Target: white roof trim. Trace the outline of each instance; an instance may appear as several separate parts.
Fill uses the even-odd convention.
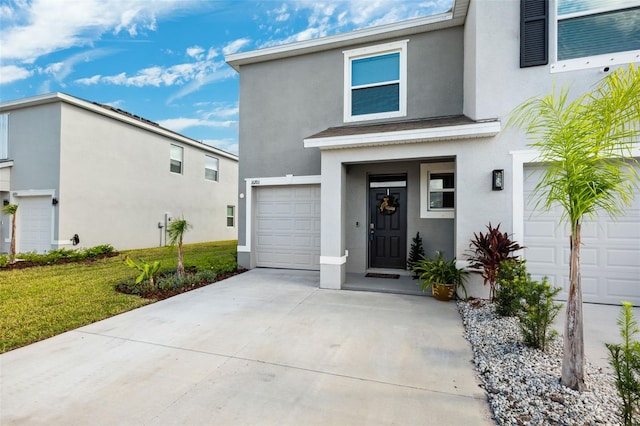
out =
[[[362,134],[342,136],[319,138],[308,138],[303,140],[305,148],[335,149],[374,145],[404,144],[430,141],[489,137],[497,135],[501,130],[501,123],[498,121],[492,121],[469,124],[409,130]]]
[[[9,167],[13,166],[14,163],[13,160],[7,160],[9,161],[4,160],[2,161],[0,161],[0,169]]]
[[[454,11],[444,13],[376,26],[334,35],[275,46],[251,51],[232,54],[225,57],[225,61],[239,72],[240,66],[244,64],[315,52],[341,46],[367,42],[371,39],[376,40],[382,35],[393,32],[401,32],[424,26],[453,21],[454,17]]]
[[[236,161],[238,161],[238,157],[232,154],[177,133],[168,130],[159,126],[153,125],[117,112],[109,110],[93,103],[59,92],[55,92],[11,101],[0,102],[0,112],[8,111],[15,109],[28,107],[56,102],[64,102],[107,117],[130,124],[143,129],[166,137],[174,141],[183,143],[210,153]]]

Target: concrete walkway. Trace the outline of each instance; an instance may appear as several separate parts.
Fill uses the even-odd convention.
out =
[[[177,424],[200,425],[362,425],[484,425],[492,424],[484,393],[474,375],[470,345],[466,342],[455,303],[442,303],[427,297],[318,289],[318,273],[257,269],[215,284],[84,327],[0,356],[0,425],[24,424],[71,425],[170,425]]]

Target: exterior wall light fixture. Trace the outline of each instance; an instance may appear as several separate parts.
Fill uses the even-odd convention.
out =
[[[492,171],[492,190],[496,191],[497,190],[503,190],[504,188],[504,170],[502,169],[497,169]]]
[[[56,198],[52,198],[52,205],[57,205],[58,203],[58,199]]]

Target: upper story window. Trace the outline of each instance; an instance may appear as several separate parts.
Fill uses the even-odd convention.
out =
[[[235,223],[235,206],[229,205],[227,206],[226,219],[227,227],[233,227]]]
[[[344,88],[344,121],[348,122],[406,116],[407,106],[407,40],[402,41],[344,51],[344,73],[345,77]]]
[[[205,179],[213,181],[218,181],[219,169],[219,161],[217,158],[206,155],[205,158]]]
[[[170,147],[170,171],[174,173],[182,174],[183,170],[183,159],[184,151],[183,147],[171,144]]]
[[[8,118],[9,114],[0,114],[0,159],[8,159]]]
[[[640,0],[558,0],[556,14],[556,58],[557,62],[551,67],[552,71],[559,71],[636,62],[640,59]]]

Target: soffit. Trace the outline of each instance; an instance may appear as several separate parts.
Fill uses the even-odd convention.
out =
[[[372,124],[332,127],[304,139],[304,148],[332,149],[413,143],[442,140],[450,140],[489,137],[497,135],[501,129],[500,120],[475,121],[463,115],[452,116]]]

